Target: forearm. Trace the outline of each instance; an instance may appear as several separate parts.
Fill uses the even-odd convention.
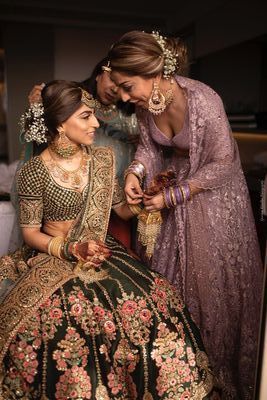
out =
[[[22,233],[24,241],[30,247],[40,251],[40,252],[44,252],[47,253],[48,251],[48,246],[50,239],[51,241],[52,236],[49,235],[44,233],[39,230],[31,228],[22,228]]]
[[[124,204],[118,207],[114,208],[114,212],[121,218],[124,220],[128,220],[134,217],[135,214],[131,211],[127,203],[124,203]]]

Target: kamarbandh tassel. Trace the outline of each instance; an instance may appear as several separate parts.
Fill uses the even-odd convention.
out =
[[[162,221],[161,212],[159,211],[149,212],[145,209],[143,209],[138,216],[138,220],[137,231],[139,235],[138,239],[145,248],[146,246],[146,256],[150,259],[153,254],[156,241],[158,235],[160,231]]]

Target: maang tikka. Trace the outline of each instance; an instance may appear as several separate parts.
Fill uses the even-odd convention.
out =
[[[163,93],[160,91],[158,83],[155,80],[153,83],[153,87],[151,95],[149,99],[148,105],[148,109],[152,114],[157,115],[162,113],[171,102],[173,99],[173,94],[172,89],[168,90],[165,97]]]

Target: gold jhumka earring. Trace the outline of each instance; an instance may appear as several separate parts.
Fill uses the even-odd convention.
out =
[[[172,89],[170,89],[166,92],[165,96],[160,90],[158,83],[154,81],[153,83],[153,87],[150,98],[149,99],[148,105],[148,109],[152,114],[157,115],[161,114],[172,101],[173,99],[173,93]],[[173,83],[172,81],[171,84]]]

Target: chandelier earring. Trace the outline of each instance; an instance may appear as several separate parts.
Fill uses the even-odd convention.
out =
[[[73,156],[80,151],[81,147],[78,145],[71,142],[67,137],[64,131],[65,130],[59,130],[58,133],[59,133],[59,137],[57,141],[53,141],[49,146],[52,151],[58,156],[62,158],[69,158]]]
[[[59,135],[58,144],[60,147],[64,147],[68,146],[70,141],[69,140],[66,135],[64,130],[59,130]]]
[[[158,83],[154,81],[153,83],[153,87],[150,98],[149,99],[148,105],[148,109],[152,114],[156,115],[160,114],[165,110],[167,105],[166,103],[166,99],[164,95],[160,90]]]

